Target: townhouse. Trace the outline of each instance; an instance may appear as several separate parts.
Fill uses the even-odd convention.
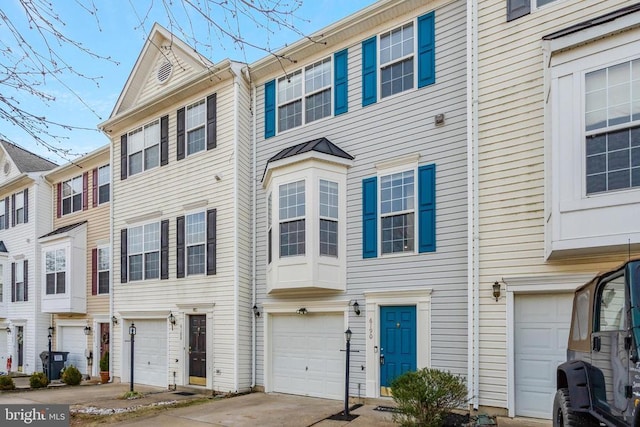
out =
[[[640,252],[640,234],[636,216],[640,210],[640,153],[638,131],[640,104],[640,7],[633,1],[524,0],[488,0],[475,2],[477,50],[472,67],[476,70],[472,85],[478,87],[473,97],[478,130],[472,134],[473,155],[477,157],[476,179],[477,195],[473,208],[478,237],[474,242],[473,281],[476,321],[473,331],[473,346],[478,349],[474,365],[476,406],[499,408],[510,415],[550,418],[555,387],[557,365],[565,360],[573,290],[593,277],[597,271],[607,269]]]
[[[38,237],[40,247],[42,296],[41,312],[52,316],[53,336],[52,346],[54,350],[67,352],[66,365],[74,364],[84,376],[97,376],[99,372],[99,361],[109,349],[110,331],[111,246],[109,237],[111,186],[110,147],[107,145],[48,172],[43,176],[53,191],[52,230]]]
[[[221,392],[241,392],[251,388],[251,269],[250,198],[251,194],[250,125],[250,89],[243,64],[227,60],[211,63],[159,25],[154,25],[109,119],[98,126],[110,139],[113,169],[111,242],[117,262],[113,263],[111,359],[114,378],[129,382],[132,371],[136,382],[166,387],[191,385]]]
[[[391,380],[403,371],[428,366],[447,370],[466,376],[469,362],[467,265],[466,44],[466,5],[464,1],[409,1],[383,0],[277,52],[289,61],[267,57],[250,65],[255,116],[253,129],[256,290],[256,381],[264,390],[337,399],[345,397],[345,331],[351,331],[350,395],[376,397],[388,395]]]
[[[42,370],[41,351],[46,350],[48,343],[48,329],[50,325],[50,316],[41,311],[41,255],[38,237],[46,232],[50,231],[52,221],[51,212],[51,188],[42,176],[49,170],[56,168],[55,164],[12,143],[0,139],[0,323],[0,370],[7,372],[20,372],[28,374]]]

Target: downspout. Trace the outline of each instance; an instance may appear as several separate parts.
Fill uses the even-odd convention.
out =
[[[467,359],[468,381],[468,398],[474,409],[478,409],[479,376],[478,372],[479,366],[478,354],[479,336],[478,328],[479,314],[477,271],[478,273],[477,230],[478,219],[477,210],[477,56],[477,0],[467,0],[467,7],[466,28],[467,32],[466,43],[466,59],[467,67],[466,71],[467,125],[467,216],[468,220],[467,239],[467,306],[468,328],[469,333],[467,339],[468,354]]]
[[[234,380],[236,393],[239,391],[239,321],[240,321],[238,312],[240,307],[239,300],[239,259],[238,228],[239,224],[238,201],[239,194],[238,187],[238,179],[239,135],[239,104],[238,100],[239,92],[239,87],[238,76],[234,69],[234,76],[233,80],[234,102],[234,151],[233,196],[234,204],[233,209],[235,220],[233,235],[235,244],[234,277],[234,299],[236,306],[236,310],[234,310],[234,340],[235,376]]]
[[[109,248],[109,254],[111,262],[111,271],[113,271],[114,260],[113,256],[114,236],[114,225],[113,221],[114,215],[114,189],[113,182],[115,182],[113,164],[114,166],[114,146],[110,136],[108,136],[110,141],[110,159],[111,175],[109,217],[109,233],[110,237]],[[111,281],[111,288],[109,294],[109,318],[108,320],[110,324],[109,349],[109,362],[110,382],[114,381],[115,372],[113,368],[114,364],[113,360],[114,350],[114,330],[115,326],[111,319],[113,319],[114,313],[114,285],[116,281],[112,274]],[[120,376],[122,379],[122,372],[120,372]]]
[[[252,307],[256,305],[257,300],[256,295],[256,255],[257,253],[256,248],[257,226],[256,214],[257,204],[256,198],[257,192],[256,187],[257,183],[256,178],[257,165],[256,144],[256,97],[257,91],[255,86],[252,82],[252,116],[252,175],[251,179],[252,187],[252,244],[253,251],[252,262]],[[255,387],[256,383],[257,355],[256,357],[257,341],[257,327],[256,316],[252,314],[252,374],[251,389]]]
[[[473,274],[474,308],[474,347],[476,350],[476,357],[474,357],[474,398],[473,403],[476,410],[479,408],[479,371],[480,315],[479,317],[480,305],[479,300],[480,296],[479,289],[480,285],[479,280],[479,158],[479,132],[478,128],[479,108],[479,93],[478,86],[479,82],[478,67],[478,0],[472,0],[471,16],[472,22],[472,91],[473,95],[472,100],[472,117],[473,124],[472,153],[473,165],[472,169],[473,175]]]

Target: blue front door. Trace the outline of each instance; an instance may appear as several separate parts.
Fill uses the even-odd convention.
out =
[[[380,316],[381,322],[380,329],[381,333],[380,364],[381,371],[380,378],[380,383],[381,387],[389,387],[392,381],[398,376],[405,372],[416,370],[416,306],[384,306],[380,308]]]

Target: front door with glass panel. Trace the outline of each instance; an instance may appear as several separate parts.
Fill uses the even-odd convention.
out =
[[[382,396],[390,396],[390,386],[393,380],[404,372],[416,370],[416,362],[417,358],[416,351],[416,306],[382,306],[380,310],[380,387]]]

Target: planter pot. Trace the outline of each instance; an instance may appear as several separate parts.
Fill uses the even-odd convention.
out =
[[[108,382],[110,378],[109,376],[109,372],[107,371],[100,371],[101,382],[103,383],[103,384]]]

